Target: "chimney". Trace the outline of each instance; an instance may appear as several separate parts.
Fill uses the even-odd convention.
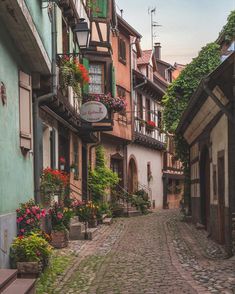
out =
[[[161,59],[161,43],[155,43],[154,48],[154,54],[156,59]]]

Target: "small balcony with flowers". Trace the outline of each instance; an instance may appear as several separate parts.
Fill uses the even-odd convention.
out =
[[[141,144],[141,145],[145,145],[154,149],[160,150],[164,150],[165,148],[165,134],[164,134],[162,129],[158,127],[157,123],[155,121],[151,120],[144,120],[138,117],[135,117],[135,119],[134,130],[135,128],[134,137],[135,142]]]

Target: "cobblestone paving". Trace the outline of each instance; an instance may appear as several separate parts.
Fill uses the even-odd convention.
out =
[[[108,294],[132,294],[173,293],[177,294],[190,293],[197,293],[201,294],[214,293],[235,294],[235,259],[224,259],[227,257],[222,247],[217,245],[206,237],[205,232],[196,230],[193,225],[181,222],[177,211],[158,211],[149,215],[119,220],[109,227],[102,227],[98,236],[91,242],[77,241],[71,242],[69,250],[78,253],[73,265],[60,280],[55,288],[55,293]]]

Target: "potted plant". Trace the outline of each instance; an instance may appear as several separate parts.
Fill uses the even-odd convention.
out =
[[[63,171],[65,170],[65,167],[66,161],[64,157],[60,157],[59,160],[60,166],[60,170]]]
[[[52,228],[51,235],[51,245],[55,248],[62,248],[67,247],[68,243],[68,232],[71,218],[74,216],[73,210],[70,208],[65,207],[61,204],[55,202],[51,208],[49,210],[49,214],[51,218],[51,224]]]
[[[41,180],[40,187],[42,194],[44,197],[43,201],[45,206],[49,206],[51,202],[53,196],[56,194],[62,195],[66,186],[68,185],[69,180],[69,176],[65,172],[57,170],[54,170],[50,168],[45,168],[47,169],[44,169],[42,174],[41,176]]]
[[[46,214],[46,213],[45,209],[40,208],[39,206],[35,204],[34,200],[31,200],[25,203],[21,203],[19,208],[16,211],[17,215],[17,219],[18,235],[21,236],[30,234],[32,232],[40,232],[41,219],[45,218]]]
[[[64,56],[60,61],[60,73],[62,89],[66,89],[69,86],[71,86],[77,97],[77,98],[81,98],[81,84],[85,84],[89,83],[89,75],[88,71],[84,66],[83,64],[79,63],[79,60],[75,57]]]
[[[156,127],[156,123],[153,121],[147,121],[146,124],[146,131],[150,133],[153,132]]]
[[[119,97],[112,97],[110,93],[108,94],[91,94],[84,97],[83,101],[84,103],[90,101],[96,101],[101,103],[105,105],[108,110],[114,113],[124,112],[126,109],[127,104],[126,103],[125,98]]]
[[[50,255],[52,251],[52,247],[49,244],[44,238],[39,235],[35,233],[31,233],[30,235],[26,236],[19,236],[15,238],[11,246],[10,255],[12,267],[18,269],[18,273],[21,278],[37,278],[41,271],[43,271],[48,264]]]
[[[77,165],[76,167],[75,163],[72,163],[70,167],[70,172],[72,172],[74,174],[76,171]]]

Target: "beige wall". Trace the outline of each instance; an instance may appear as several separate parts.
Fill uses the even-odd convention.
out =
[[[130,158],[135,157],[137,165],[138,175],[139,188],[142,189],[141,185],[146,186],[149,191],[150,196],[155,202],[156,208],[163,208],[163,189],[162,172],[163,166],[162,157],[162,153],[159,151],[147,148],[143,146],[135,144],[130,144],[132,145],[128,145],[128,163]],[[148,183],[147,176],[147,165],[149,161],[151,163],[152,179]]]
[[[228,186],[228,122],[227,118],[224,114],[219,121],[213,129],[211,133],[210,138],[212,144],[211,151],[211,155],[212,161],[210,166],[211,184],[211,203],[216,204],[218,204],[218,200],[217,197],[214,197],[213,192],[213,165],[217,165],[217,173],[216,171],[217,177],[217,193],[216,193],[218,196],[218,167],[217,162],[218,152],[223,151],[225,152],[225,207],[229,207]]]

